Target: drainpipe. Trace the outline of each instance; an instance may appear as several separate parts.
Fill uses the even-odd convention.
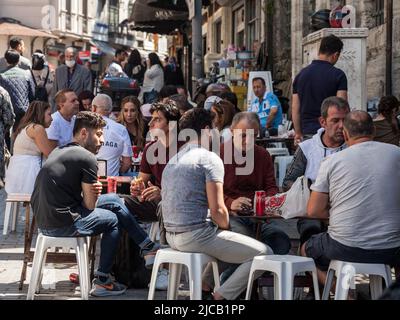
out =
[[[392,95],[393,90],[392,92],[393,82],[392,76],[393,70],[392,72],[393,60],[393,0],[387,0],[386,17],[387,21],[386,26],[387,24],[387,35],[386,44],[387,42],[386,51],[386,95]]]

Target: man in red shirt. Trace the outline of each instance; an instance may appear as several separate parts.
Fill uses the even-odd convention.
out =
[[[157,208],[161,200],[161,179],[163,171],[170,158],[175,155],[179,146],[177,146],[176,150],[170,149],[169,133],[170,127],[170,122],[177,122],[180,117],[180,113],[177,107],[172,104],[167,104],[157,103],[152,105],[150,111],[152,115],[152,119],[149,123],[149,132],[156,140],[151,142],[145,146],[140,166],[138,178],[141,178],[141,184],[137,183],[137,180],[133,180],[131,186],[131,197],[125,199],[125,203],[128,209],[142,221],[149,222],[158,221]],[[176,136],[173,140],[177,141]]]
[[[265,191],[268,196],[273,196],[279,192],[274,175],[274,169],[271,157],[265,149],[259,146],[255,145],[255,139],[260,128],[260,123],[257,114],[248,112],[243,112],[235,115],[231,127],[234,138],[230,142],[233,146],[222,145],[221,150],[221,158],[224,159],[226,151],[232,149],[233,151],[232,164],[228,164],[224,161],[225,173],[224,182],[224,191],[225,203],[231,215],[230,220],[232,231],[247,235],[252,237],[256,237],[256,224],[249,219],[241,216],[253,208],[253,201],[256,191]],[[275,254],[287,254],[291,247],[290,239],[286,233],[277,225],[277,221],[270,221],[261,225],[261,241],[271,247]],[[243,175],[238,172],[238,168],[244,168],[246,163],[239,165],[240,161],[236,155],[242,153],[241,157],[254,155],[254,168],[250,174]],[[249,130],[255,133],[253,135],[249,134]]]

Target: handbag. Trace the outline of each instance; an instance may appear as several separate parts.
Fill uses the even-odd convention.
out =
[[[285,219],[288,219],[302,217],[307,215],[307,207],[310,196],[310,190],[308,186],[308,180],[305,176],[301,176],[295,181],[290,190],[284,193],[278,194],[274,196],[266,198],[265,210],[267,214],[278,215]]]

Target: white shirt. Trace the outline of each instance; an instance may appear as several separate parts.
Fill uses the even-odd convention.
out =
[[[102,117],[106,121],[106,125],[103,130],[104,143],[97,155],[97,159],[107,161],[107,176],[118,176],[120,168],[120,157],[133,157],[132,148],[128,132],[126,128],[122,125],[107,117]]]
[[[393,145],[370,141],[358,144],[329,157],[322,162],[316,181],[311,187],[313,191],[329,194],[330,206],[330,215],[328,232],[331,238],[347,246],[370,250],[390,249],[400,247],[400,148]]]
[[[118,77],[122,75],[123,77],[127,77],[127,76],[123,70],[121,65],[113,61],[109,66],[107,72],[110,75],[114,77]]]
[[[71,121],[67,121],[60,113],[59,110],[51,115],[53,120],[50,127],[46,129],[47,135],[49,140],[53,140],[58,141],[58,145],[60,147],[72,142],[73,138],[73,130],[75,122],[75,116],[72,117]]]

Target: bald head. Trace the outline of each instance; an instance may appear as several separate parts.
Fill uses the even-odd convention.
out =
[[[93,99],[92,104],[93,107],[95,112],[104,115],[108,115],[112,112],[113,106],[112,100],[108,95],[104,94],[99,94]]]
[[[346,117],[344,121],[344,128],[350,138],[373,137],[374,135],[374,126],[373,121],[371,117],[367,112],[363,111],[351,111]]]

